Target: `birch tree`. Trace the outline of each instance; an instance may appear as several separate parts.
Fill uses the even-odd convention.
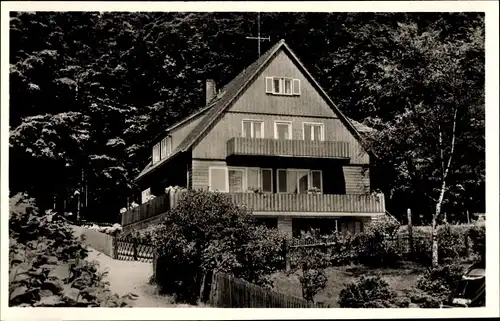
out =
[[[431,212],[432,236],[432,266],[438,265],[438,253],[437,230],[445,206],[450,205],[448,197],[451,191],[460,198],[466,197],[465,183],[461,176],[462,157],[456,151],[465,152],[470,144],[476,144],[484,151],[484,116],[484,81],[480,75],[484,75],[484,38],[483,29],[479,28],[470,32],[468,38],[461,39],[453,38],[443,39],[438,30],[420,30],[415,24],[400,24],[398,29],[392,33],[392,39],[399,48],[395,52],[398,57],[379,65],[380,69],[385,70],[385,76],[380,83],[385,96],[397,95],[406,96],[403,111],[386,122],[374,116],[368,121],[379,130],[371,135],[369,140],[374,152],[386,165],[395,168],[397,189],[406,189],[406,194],[415,193],[421,194],[427,201]],[[406,97],[407,90],[416,95]],[[485,178],[477,176],[477,182]]]

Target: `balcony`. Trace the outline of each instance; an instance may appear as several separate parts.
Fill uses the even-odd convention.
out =
[[[385,203],[383,195],[349,194],[338,195],[326,194],[297,194],[279,193],[275,194],[267,193],[230,193],[230,197],[235,203],[245,206],[256,214],[262,214],[274,212],[281,213],[300,213],[300,215],[316,214],[352,215],[385,213]]]
[[[364,194],[341,194],[337,195],[329,194],[302,194],[280,193],[227,193],[228,197],[237,204],[245,206],[256,215],[280,215],[284,214],[289,215],[312,216],[332,215],[339,216],[359,216],[385,213],[385,202],[383,194],[378,195]],[[184,192],[181,191],[172,193],[161,195],[145,203],[122,214],[122,225],[124,226],[147,220],[167,212],[182,198]]]
[[[227,156],[232,156],[236,155],[243,156],[277,156],[296,157],[319,158],[332,158],[349,159],[349,143],[340,141],[319,141],[289,140],[265,139],[253,138],[235,137],[227,140]]]

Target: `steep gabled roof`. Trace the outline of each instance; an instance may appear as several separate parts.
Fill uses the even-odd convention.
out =
[[[359,127],[363,133],[365,131],[362,124],[356,122],[358,126],[356,126],[346,117],[343,114],[314,79],[297,57],[282,39],[261,56],[253,63],[245,69],[223,88],[220,93],[209,104],[209,108],[204,117],[200,122],[175,149],[170,156],[154,165],[149,163],[136,179],[137,180],[175,157],[181,153],[188,151],[192,146],[196,144],[213,123],[217,120],[245,88],[250,83],[254,80],[275,55],[280,50],[286,50],[294,61],[304,74],[323,97],[338,116],[343,123],[356,138],[361,141],[361,136],[358,130]]]

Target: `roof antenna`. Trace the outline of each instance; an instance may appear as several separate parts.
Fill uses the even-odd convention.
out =
[[[257,37],[248,36],[246,39],[252,39],[257,40],[258,44],[258,55],[260,58],[261,52],[261,41],[270,41],[270,37],[261,37],[260,28],[260,12],[258,12],[258,33]]]

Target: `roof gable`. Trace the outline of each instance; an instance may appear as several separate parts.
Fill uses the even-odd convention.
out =
[[[346,117],[343,114],[328,96],[289,47],[288,47],[283,39],[282,39],[261,56],[253,63],[246,68],[231,81],[227,84],[207,107],[207,112],[200,122],[173,151],[170,157],[161,161],[153,166],[147,166],[150,168],[145,168],[137,178],[138,179],[157,168],[177,155],[187,151],[200,141],[200,140],[213,123],[217,121],[220,117],[246,87],[249,84],[256,79],[259,74],[277,54],[283,50],[287,53],[292,61],[307,78],[325,100],[349,131],[354,135],[356,139],[362,142],[362,138],[357,128],[364,128],[361,126],[354,126],[352,122]]]

